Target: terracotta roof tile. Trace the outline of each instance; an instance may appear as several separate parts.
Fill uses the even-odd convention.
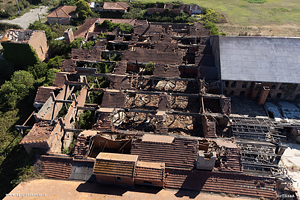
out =
[[[127,154],[106,153],[100,152],[96,159],[96,160],[94,168],[94,174],[99,175],[114,176],[118,176],[129,177],[133,178],[134,174],[134,170],[136,162],[137,162],[138,156]]]
[[[76,15],[76,6],[61,6],[59,7],[46,16],[46,17],[57,18],[57,17],[59,18],[63,18],[70,17],[74,15]]]
[[[103,7],[104,10],[113,10],[126,11],[128,9],[129,5],[127,3],[123,2],[104,2]]]
[[[276,183],[274,178],[267,178],[252,176],[250,175],[234,174],[213,172],[196,170],[187,170],[167,169],[166,167],[166,181],[165,186],[171,188],[178,188],[192,190],[209,192],[226,193],[231,194],[252,196],[269,198],[271,199],[276,198]]]
[[[62,66],[61,68],[62,72],[75,72],[75,68],[77,65],[75,60],[70,59],[66,59],[62,62]]]
[[[103,98],[102,102],[101,107],[110,107],[114,108],[117,107],[121,108],[124,107],[125,99],[125,93],[119,92],[110,92],[106,91],[103,96]]]
[[[139,161],[156,162],[161,162],[166,164],[166,167],[184,168],[189,169],[193,169],[197,158],[197,140],[193,139],[181,138],[175,138],[172,143],[168,143],[145,141],[141,139],[137,139],[133,140],[132,145],[131,154],[135,155],[139,155]],[[168,137],[170,136],[165,136]]]
[[[50,156],[42,155],[40,159],[42,162],[43,163],[42,172],[46,177],[60,179],[68,179],[71,174],[72,170],[72,164],[73,160],[71,157],[55,156]]]
[[[34,101],[37,102],[45,103],[48,99],[50,97],[50,93],[59,88],[50,86],[48,87],[39,87],[37,91],[36,96]]]
[[[78,38],[80,37],[84,38],[89,31],[89,30],[96,22],[100,20],[99,18],[90,18],[86,20],[84,24],[80,26],[80,27],[74,34],[74,38]],[[93,29],[92,31],[94,31]]]
[[[37,144],[38,143],[42,144],[46,143],[51,134],[52,130],[54,129],[54,125],[50,125],[50,122],[45,121],[44,123],[43,121],[41,122],[35,123],[32,128],[26,136],[24,137],[20,143],[21,144],[28,144],[33,143]]]
[[[68,73],[66,72],[58,72],[60,73],[56,73],[55,79],[53,85],[54,86],[56,86],[62,88],[64,86],[65,82],[65,75]]]

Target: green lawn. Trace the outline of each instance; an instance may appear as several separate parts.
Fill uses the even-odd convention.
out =
[[[299,0],[267,0],[267,2],[262,4],[249,3],[245,0],[181,0],[185,3],[195,3],[199,5],[204,7],[213,8],[217,12],[224,14],[230,24],[245,26],[258,25],[269,25],[271,24],[276,25],[291,24],[300,25],[300,4]],[[168,0],[161,0],[165,2],[171,2]],[[149,1],[147,0],[140,0],[143,1]],[[155,0],[152,2],[156,2]]]

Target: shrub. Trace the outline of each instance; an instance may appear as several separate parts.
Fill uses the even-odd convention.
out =
[[[34,65],[35,66],[30,66],[28,67],[28,71],[33,75],[35,79],[38,79],[44,77],[46,75],[48,68],[47,64],[43,62],[39,63]]]
[[[127,23],[123,24],[120,24],[120,31],[124,33],[129,34],[133,32],[133,26]]]
[[[154,65],[151,61],[145,65],[145,72],[150,75],[154,74],[153,73],[154,67]]]
[[[54,68],[59,69],[61,67],[63,60],[62,56],[56,56],[53,58],[49,59],[48,64],[47,62],[48,68]]]
[[[267,0],[246,0],[247,2],[252,3],[256,3],[261,4],[267,2]]]
[[[46,86],[51,86],[53,83],[55,79],[56,73],[60,72],[60,70],[53,68],[51,69],[49,69],[46,74],[45,81],[43,85]]]

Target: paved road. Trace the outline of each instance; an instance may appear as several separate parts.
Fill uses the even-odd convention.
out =
[[[4,22],[7,23],[20,25],[23,29],[27,29],[30,23],[32,23],[37,20],[38,20],[38,15],[39,13],[40,17],[43,17],[43,14],[46,14],[48,10],[48,7],[44,6],[40,6],[40,7],[35,9],[31,9],[30,12],[26,13],[22,16],[18,18],[11,20],[0,20],[0,22]]]

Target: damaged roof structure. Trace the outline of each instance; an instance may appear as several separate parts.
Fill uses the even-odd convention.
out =
[[[217,76],[209,74],[217,69],[218,60],[214,55],[214,41],[201,24],[155,24],[140,22],[135,25],[135,31],[129,35],[123,35],[117,31],[113,32],[115,37],[110,38],[96,46],[90,50],[72,49],[71,60],[65,60],[62,66],[62,71],[56,75],[55,86],[59,87],[58,93],[52,92],[38,112],[33,114],[37,122],[21,142],[29,153],[33,148],[42,150],[44,155],[40,158],[43,174],[47,177],[74,180],[88,180],[93,177],[98,183],[123,185],[149,185],[166,188],[173,188],[270,198],[275,198],[280,194],[295,194],[290,181],[277,174],[284,174],[284,169],[278,164],[286,148],[282,143],[285,138],[281,131],[284,124],[274,122],[274,120],[245,117],[231,115],[231,99],[220,92],[221,86]],[[79,127],[80,115],[86,111],[91,112],[90,128],[86,130]],[[102,73],[98,70],[103,64],[115,66],[111,72]],[[69,149],[70,145],[75,147],[67,155],[62,153],[64,149]],[[112,56],[120,56],[119,62],[112,61]],[[61,111],[63,107],[66,111],[64,116]],[[93,101],[95,93],[99,98]]]

